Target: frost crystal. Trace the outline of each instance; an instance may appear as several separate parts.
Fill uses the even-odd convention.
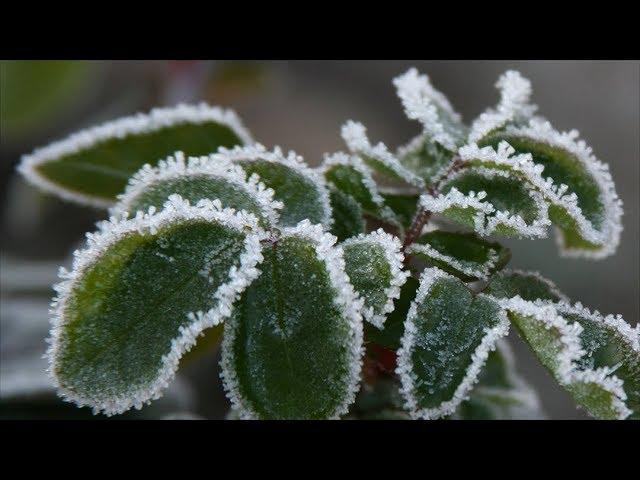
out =
[[[443,402],[436,408],[419,408],[415,393],[415,383],[417,379],[411,365],[411,356],[417,342],[415,321],[417,314],[417,306],[424,301],[434,284],[440,279],[456,278],[436,268],[426,268],[421,275],[419,288],[410,308],[405,321],[405,329],[401,342],[401,347],[397,353],[397,367],[396,372],[400,377],[402,385],[401,391],[405,399],[405,406],[413,418],[429,420],[443,417],[452,414],[460,404],[466,399],[478,379],[479,374],[487,359],[490,352],[496,348],[497,341],[508,334],[510,324],[505,311],[501,310],[499,314],[499,320],[495,327],[485,329],[485,335],[472,355],[471,363],[468,367],[462,380],[456,388],[451,399]],[[487,297],[479,293],[478,297]]]
[[[108,415],[121,413],[132,407],[139,409],[145,404],[160,397],[174,376],[180,359],[192,347],[203,330],[220,323],[231,314],[233,303],[260,272],[256,267],[263,259],[260,242],[267,235],[259,226],[256,217],[243,211],[237,212],[231,209],[223,209],[219,201],[201,200],[194,207],[178,195],[172,195],[158,214],[152,206],[147,214],[139,211],[132,219],[111,217],[108,221],[99,222],[97,233],[88,233],[86,247],[74,252],[72,272],[60,269],[61,282],[54,286],[57,293],[51,304],[51,333],[47,355],[49,362],[49,373],[63,400],[75,403],[79,406],[91,406],[96,414],[101,411]],[[162,365],[155,380],[144,388],[137,388],[123,395],[99,399],[86,398],[64,387],[57,377],[57,363],[61,332],[66,325],[66,314],[67,302],[84,273],[112,246],[128,234],[134,232],[145,235],[154,235],[163,228],[190,220],[204,220],[218,223],[246,234],[244,242],[245,250],[240,256],[240,267],[234,266],[230,269],[227,282],[219,286],[213,297],[218,300],[216,307],[207,312],[193,312],[188,315],[192,322],[186,327],[181,328],[180,335],[172,340],[170,350],[162,359]]]
[[[281,233],[282,237],[289,237],[294,236],[305,239],[314,245],[317,259],[326,265],[328,275],[335,291],[334,304],[342,311],[350,329],[350,336],[348,346],[350,360],[348,376],[345,380],[345,395],[343,401],[329,417],[333,419],[337,419],[348,411],[348,407],[352,404],[359,389],[361,371],[364,352],[363,341],[363,319],[361,313],[363,306],[363,302],[356,294],[345,272],[345,265],[342,249],[335,246],[337,238],[329,233],[324,232],[322,225],[313,225],[307,220],[302,220],[297,226],[284,228]],[[254,409],[241,395],[231,351],[236,333],[231,323],[226,323],[222,346],[221,371],[221,376],[225,390],[232,404],[232,409],[236,411],[242,420],[259,418]]]
[[[173,156],[169,156],[166,160],[161,160],[155,168],[146,163],[130,180],[124,193],[118,196],[118,202],[110,211],[111,215],[118,216],[130,210],[130,206],[135,199],[151,185],[180,177],[190,177],[206,175],[223,179],[245,192],[255,200],[264,216],[274,225],[278,223],[279,218],[277,210],[282,208],[282,203],[273,199],[274,191],[263,184],[260,180],[258,175],[254,174],[248,178],[242,167],[233,163],[223,155],[213,154],[206,156],[185,158],[183,152],[176,152]]]
[[[511,70],[504,73],[499,79],[496,84],[496,88],[500,89],[500,101],[495,109],[491,108],[484,112],[473,122],[469,136],[469,142],[477,142],[491,132],[503,127],[509,123],[522,122],[528,120],[537,111],[537,106],[529,103],[532,90],[530,81],[522,76],[519,72]]]
[[[145,114],[140,113],[77,132],[63,140],[55,142],[22,157],[18,170],[24,178],[35,186],[59,196],[67,200],[104,208],[111,206],[112,202],[63,189],[40,174],[36,167],[64,156],[76,153],[115,138],[121,139],[131,135],[148,133],[179,124],[198,124],[210,122],[215,122],[228,126],[244,143],[249,144],[253,142],[251,136],[235,113],[231,110],[212,107],[203,102],[197,105],[180,104],[171,108],[156,108]]]
[[[402,252],[402,244],[398,238],[386,232],[382,229],[378,229],[377,231],[366,234],[361,234],[356,237],[349,238],[341,244],[342,249],[354,244],[374,244],[382,247],[387,262],[388,262],[391,272],[391,278],[389,284],[385,289],[387,300],[382,308],[380,314],[376,312],[373,306],[364,304],[362,312],[365,319],[378,328],[382,330],[388,314],[394,311],[394,300],[400,298],[400,290],[410,273],[403,270],[404,255]]]
[[[399,161],[387,148],[381,141],[376,146],[372,146],[366,134],[366,129],[361,123],[355,122],[350,120],[344,124],[341,130],[341,135],[350,151],[363,157],[372,159],[378,162],[408,183],[419,188],[424,188],[425,184],[423,179],[413,173],[404,167]]]

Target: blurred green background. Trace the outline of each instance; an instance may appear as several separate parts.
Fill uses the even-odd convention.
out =
[[[312,165],[317,165],[325,153],[344,149],[338,130],[347,118],[364,122],[373,141],[383,141],[392,149],[416,135],[420,125],[405,118],[390,80],[412,66],[429,75],[434,86],[445,93],[467,122],[496,101],[495,79],[506,69],[517,69],[534,83],[533,101],[559,130],[578,129],[599,158],[608,163],[625,209],[623,239],[615,256],[598,262],[559,258],[553,237],[542,241],[520,240],[505,241],[513,249],[512,267],[536,270],[555,281],[568,296],[604,313],[619,313],[634,326],[639,319],[639,258],[640,62],[498,61],[283,61],[237,62],[224,61],[2,62],[0,70],[0,229],[1,233],[0,418],[90,418],[90,411],[64,404],[56,398],[43,371],[47,363],[42,359],[48,327],[47,307],[58,265],[69,265],[70,253],[105,212],[68,204],[36,191],[15,174],[15,167],[21,155],[84,127],[162,105],[203,100],[235,109],[257,141],[269,147],[276,145],[299,152]],[[179,373],[178,379],[164,398],[141,412],[127,413],[124,418],[223,418],[228,407],[218,379],[217,351],[203,353]],[[520,371],[537,389],[548,417],[559,419],[586,418],[512,333],[509,338],[515,350]]]

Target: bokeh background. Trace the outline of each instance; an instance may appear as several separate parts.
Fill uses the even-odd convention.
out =
[[[512,267],[536,270],[555,281],[568,296],[604,313],[620,313],[633,326],[639,321],[639,256],[640,62],[498,61],[282,61],[236,62],[102,61],[98,62],[24,63],[20,82],[10,82],[6,73],[9,64],[3,62],[0,89],[1,136],[0,159],[1,316],[0,331],[0,418],[90,418],[92,413],[57,400],[44,372],[49,300],[59,264],[69,266],[71,252],[105,212],[79,207],[39,193],[14,173],[20,155],[84,127],[161,105],[202,100],[235,109],[260,143],[297,151],[312,165],[317,165],[324,153],[344,149],[338,130],[347,118],[364,122],[373,141],[383,141],[393,149],[419,132],[419,125],[405,118],[390,81],[412,65],[430,76],[433,84],[447,95],[467,122],[498,100],[494,82],[505,69],[517,69],[534,83],[533,100],[559,130],[578,129],[600,159],[608,162],[625,210],[623,239],[615,256],[598,262],[559,258],[553,239],[505,241],[513,249]],[[229,407],[220,387],[217,352],[210,351],[186,365],[164,398],[139,412],[127,413],[123,418],[222,418]],[[519,370],[536,387],[548,417],[556,419],[587,418],[535,360],[513,331],[509,338],[516,354]]]

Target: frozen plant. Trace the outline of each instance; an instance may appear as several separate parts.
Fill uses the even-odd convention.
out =
[[[50,375],[62,398],[108,416],[141,407],[162,395],[189,350],[200,341],[211,348],[221,343],[221,376],[232,407],[230,418],[275,419],[373,418],[542,418],[539,400],[532,388],[517,374],[505,337],[512,325],[557,382],[591,415],[605,419],[640,419],[640,334],[619,316],[601,314],[569,300],[552,282],[535,273],[504,269],[512,254],[492,237],[546,238],[553,224],[561,255],[599,260],[614,253],[620,240],[622,208],[607,165],[598,160],[576,131],[559,132],[530,104],[531,83],[513,70],[499,78],[500,102],[467,126],[443,94],[434,89],[427,77],[412,69],[393,81],[407,116],[422,124],[422,132],[395,151],[369,139],[364,125],[350,120],[342,128],[346,151],[326,155],[322,165],[312,169],[298,154],[256,144],[235,113],[203,104],[158,109],[79,132],[24,157],[18,169],[27,181],[66,200],[110,209],[110,219],[100,222],[75,255],[71,270],[61,269],[52,308],[48,355]]]

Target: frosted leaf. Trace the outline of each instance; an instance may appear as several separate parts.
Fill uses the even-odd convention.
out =
[[[351,237],[365,232],[366,224],[363,215],[362,207],[352,196],[343,192],[330,185],[330,201],[332,210],[333,222],[331,233],[337,237],[338,241],[343,241]]]
[[[257,174],[264,185],[274,190],[274,199],[283,204],[280,214],[280,225],[285,226],[294,226],[299,222],[306,219],[315,224],[319,223],[330,229],[332,224],[331,207],[329,197],[329,192],[324,178],[321,173],[307,165],[302,157],[291,151],[286,154],[277,146],[271,151],[259,144],[231,149],[222,148],[211,157],[217,161],[230,161],[239,165],[250,175]]]
[[[424,180],[401,164],[396,156],[392,154],[382,142],[372,146],[366,134],[366,129],[361,123],[355,122],[350,120],[344,124],[341,130],[341,134],[349,150],[353,153],[361,157],[363,161],[369,165],[376,171],[380,173],[405,182],[413,186],[420,188],[424,188],[425,184]]]
[[[400,376],[405,406],[413,418],[434,419],[452,414],[469,395],[491,350],[495,348],[496,341],[508,333],[509,323],[506,314],[494,299],[482,294],[474,296],[461,281],[436,268],[426,268],[421,275],[420,286],[405,321],[405,329],[398,354],[396,373]]]
[[[354,198],[360,205],[363,211],[390,223],[394,224],[398,223],[393,212],[385,203],[372,176],[371,170],[359,157],[338,152],[332,155],[326,155],[322,167],[322,171],[326,180],[340,190]]]
[[[171,108],[156,108],[145,114],[138,114],[113,121],[75,133],[63,140],[55,142],[28,155],[23,156],[17,169],[27,181],[40,188],[64,199],[86,205],[105,207],[112,205],[117,195],[123,191],[129,178],[146,163],[154,164],[179,149],[190,155],[204,155],[223,147],[252,143],[251,137],[234,112],[202,103],[197,105],[180,104]]]
[[[527,342],[543,365],[548,368],[562,386],[572,395],[576,402],[597,418],[610,419],[633,418],[637,416],[640,394],[638,382],[640,370],[640,349],[638,345],[638,328],[633,329],[619,316],[604,317],[597,312],[590,312],[579,304],[572,306],[564,303],[553,304],[540,301],[529,302],[517,297],[500,301],[523,339]]]
[[[387,187],[380,189],[380,193],[384,200],[386,205],[389,206],[394,213],[396,217],[405,228],[411,225],[412,221],[416,214],[419,195],[417,192],[397,189]]]
[[[539,192],[510,176],[507,172],[479,167],[474,167],[458,171],[447,177],[438,195],[423,194],[420,199],[420,205],[425,209],[473,229],[480,235],[485,236],[496,234],[502,235],[538,238],[547,236],[547,228],[550,224],[547,206]]]
[[[177,152],[172,156],[160,161],[155,168],[148,164],[144,165],[129,181],[124,193],[118,196],[118,203],[112,208],[110,213],[117,216],[127,212],[145,211],[152,206],[160,209],[170,195],[176,193],[193,204],[202,199],[219,199],[223,206],[252,213],[262,220],[263,226],[276,225],[279,220],[278,210],[283,207],[282,203],[273,200],[274,191],[263,184],[258,175],[254,174],[248,177],[242,167],[233,163],[222,155],[212,154],[207,156],[186,158],[182,152]]]
[[[524,127],[511,126],[486,138],[480,146],[491,145],[495,150],[487,147],[481,148],[471,145],[460,150],[462,158],[475,158],[480,162],[499,168],[512,170],[541,192],[549,206],[549,214],[558,231],[558,241],[561,253],[566,256],[592,258],[597,259],[606,257],[616,252],[622,230],[622,202],[618,196],[608,166],[597,159],[575,130],[563,133],[556,130],[547,122],[534,118]]]
[[[517,296],[527,301],[544,300],[553,302],[568,301],[568,299],[558,288],[552,281],[541,276],[538,272],[532,271],[510,270],[505,270],[495,274],[483,292],[498,298],[509,298]]]
[[[439,144],[432,141],[429,136],[423,133],[415,137],[405,145],[398,147],[395,155],[403,166],[424,180],[426,186],[435,186],[449,169],[454,156],[452,151],[446,149]]]
[[[57,295],[52,304],[52,323],[49,351],[50,373],[59,393],[64,399],[109,415],[120,413],[132,407],[139,409],[146,403],[158,398],[173,377],[183,354],[191,348],[205,329],[221,322],[230,315],[237,298],[260,273],[256,267],[262,260],[260,241],[265,237],[254,215],[222,208],[219,201],[202,200],[194,207],[175,194],[166,202],[162,211],[155,213],[152,207],[148,213],[139,212],[131,219],[112,218],[98,224],[98,232],[87,235],[86,248],[75,252],[72,271],[60,270],[61,282],[55,286]]]
[[[479,142],[488,135],[501,129],[510,124],[522,124],[531,118],[537,109],[536,105],[530,103],[530,97],[532,92],[531,83],[517,71],[509,70],[500,77],[495,86],[500,90],[500,100],[497,107],[488,109],[473,122],[469,135],[469,142]]]
[[[479,279],[486,280],[492,274],[503,267],[509,261],[511,254],[509,250],[497,243],[488,241],[473,234],[433,230],[424,234],[408,247],[406,252],[423,258],[443,270],[456,276],[464,281],[470,281]]]
[[[405,73],[395,78],[393,82],[408,118],[420,121],[423,126],[425,136],[429,141],[437,143],[452,152],[463,142],[465,135],[465,129],[461,122],[460,115],[455,112],[446,97],[440,92],[433,88],[427,75],[419,75],[415,68],[411,68]]]
[[[378,328],[382,329],[388,314],[394,311],[394,300],[400,298],[400,290],[409,275],[408,271],[403,271],[404,256],[402,252],[402,244],[396,237],[380,229],[369,234],[351,238],[341,244],[346,264],[346,272],[355,290],[360,296],[364,302],[363,313],[364,318]]]
[[[221,363],[223,384],[234,409],[241,418],[304,419],[315,418],[337,418],[346,413],[358,390],[363,351],[362,301],[357,296],[346,274],[342,250],[334,246],[336,237],[324,232],[320,225],[312,225],[306,220],[296,226],[284,229],[280,236],[270,237],[263,251],[265,259],[261,266],[262,274],[244,293],[230,320],[225,323]]]

